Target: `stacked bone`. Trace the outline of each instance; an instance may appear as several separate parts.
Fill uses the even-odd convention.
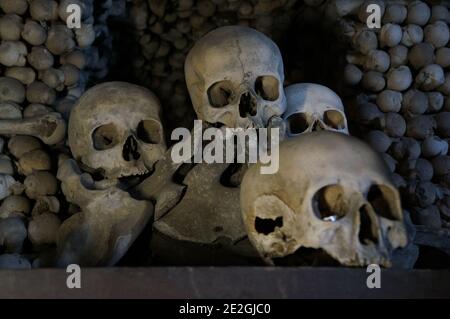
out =
[[[157,0],[134,0],[130,9],[130,18],[136,30],[136,40],[140,45],[141,56],[134,61],[134,73],[139,83],[157,92],[165,108],[165,114],[169,127],[175,123],[189,127],[192,123],[193,115],[185,82],[183,69],[186,56],[195,41],[211,30],[224,25],[239,25],[250,26],[276,39],[286,31],[291,17],[294,12],[293,8],[298,0],[248,0],[244,1],[228,0],[182,0],[174,2]],[[274,24],[274,16],[278,17]]]
[[[449,27],[450,19],[449,4],[431,4],[421,1],[398,2],[367,1],[359,3],[349,15],[343,18],[344,24],[351,27],[350,40],[352,51],[347,56],[348,64],[345,69],[345,81],[356,90],[363,93],[356,97],[356,111],[353,119],[359,127],[361,133],[376,150],[382,154],[393,175],[395,182],[404,195],[404,205],[411,210],[413,221],[417,224],[437,229],[450,227],[449,201],[450,169],[449,143],[450,139],[450,36]],[[380,29],[369,29],[366,23],[368,15],[365,8],[373,2],[380,6],[382,16]]]
[[[395,1],[388,4],[384,1],[311,1],[304,2],[313,11],[324,11],[328,18],[338,19],[343,32],[351,37],[350,41],[353,51],[348,54],[348,64],[344,70],[347,83],[363,93],[358,97],[359,113],[350,120],[361,125],[363,135],[382,154],[394,175],[397,185],[402,187],[407,195],[405,203],[413,203],[415,222],[437,226],[448,223],[439,216],[449,216],[446,192],[448,185],[448,134],[450,102],[448,96],[450,76],[448,72],[450,51],[448,44],[448,25],[450,18],[447,7],[438,1],[431,5],[421,1]],[[284,31],[290,19],[276,18],[277,23],[272,24],[274,15],[291,17],[285,12],[293,11],[296,1],[236,1],[226,0],[198,1],[190,0],[180,1],[174,6],[167,1],[151,1],[136,0],[132,3],[130,14],[143,55],[135,61],[135,72],[139,82],[157,92],[166,110],[165,115],[170,123],[189,125],[192,114],[184,81],[183,62],[192,44],[200,37],[215,27],[230,24],[249,25],[277,39],[277,28]],[[382,11],[382,29],[369,29],[366,24],[368,15],[366,9],[369,4],[379,4]]]
[[[44,256],[51,253],[55,243],[58,229],[64,214],[57,214],[64,201],[55,176],[58,153],[64,151],[65,123],[63,118],[67,118],[71,108],[77,99],[84,91],[87,80],[92,77],[97,78],[105,75],[106,63],[99,63],[101,56],[98,49],[92,45],[98,34],[107,34],[106,20],[110,1],[104,1],[97,5],[106,7],[101,13],[100,22],[94,26],[93,1],[71,0],[54,1],[50,0],[0,0],[0,132],[1,136],[0,141],[0,267],[29,268],[32,262],[36,267],[43,261],[36,259],[37,255]],[[69,4],[78,4],[81,9],[81,28],[69,29],[66,23],[69,14],[66,9]]]
[[[350,116],[350,127],[355,129],[351,134],[364,137],[382,154],[393,174],[393,178],[404,194],[405,206],[411,209],[416,223],[438,228],[449,225],[446,220],[450,217],[448,187],[449,170],[448,145],[450,118],[449,80],[450,49],[448,42],[450,16],[448,10],[448,1],[376,1],[350,0],[346,1],[322,0],[286,1],[250,0],[246,1],[216,0],[207,1],[181,0],[173,4],[168,1],[133,0],[130,10],[130,17],[136,30],[136,41],[140,44],[141,57],[134,61],[135,73],[139,83],[157,92],[163,103],[169,131],[175,125],[190,125],[193,115],[184,81],[183,62],[189,49],[196,40],[215,27],[231,24],[248,25],[265,33],[276,41],[280,40],[279,33],[285,32],[295,12],[317,19],[323,13],[328,20],[337,21],[338,31],[348,38],[350,46],[344,76],[355,95],[363,91],[357,98],[358,111]],[[381,29],[368,29],[367,24],[367,7],[371,4],[378,4],[381,9],[382,19]],[[302,76],[295,75],[295,69],[286,70],[286,83],[302,81]],[[325,18],[317,23],[326,23]]]

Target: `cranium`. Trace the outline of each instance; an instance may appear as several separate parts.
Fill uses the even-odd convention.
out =
[[[198,118],[213,124],[219,123],[229,127],[241,127],[246,128],[250,126],[266,127],[271,118],[281,116],[287,106],[283,89],[284,74],[282,57],[276,44],[263,34],[251,28],[238,26],[228,26],[216,29],[206,35],[197,42],[188,54],[185,64],[185,75],[190,96]]]
[[[320,249],[342,264],[352,266],[360,266],[374,263],[390,267],[392,250],[407,245],[407,237],[399,194],[389,178],[389,174],[382,159],[367,145],[353,137],[333,132],[322,131],[304,134],[286,141],[280,145],[280,167],[277,173],[270,175],[261,175],[257,164],[248,169],[241,185],[241,208],[248,236],[265,261],[272,264],[281,261],[278,257],[294,257],[299,248]]]
[[[145,174],[163,154],[166,148],[164,138],[163,127],[160,118],[161,107],[158,100],[153,93],[146,89],[132,84],[121,82],[111,82],[98,85],[87,91],[79,100],[71,112],[69,123],[69,145],[75,158],[91,169],[98,170],[106,177],[111,178]]]
[[[287,133],[288,138],[303,133],[320,130],[324,130],[335,131],[348,134],[347,120],[344,111],[344,107],[342,102],[338,95],[327,87],[318,84],[306,83],[289,85],[285,90],[287,102],[287,109],[283,116],[286,123]]]
[[[57,266],[64,266],[74,263],[86,266],[112,266],[124,255],[153,215],[153,206],[151,202],[132,198],[129,193],[120,189],[114,185],[106,187],[100,182],[95,182],[90,175],[81,171],[73,159],[68,159],[62,162],[58,170],[58,177],[61,181],[61,187],[68,201],[77,205],[82,210],[73,215],[64,222],[59,231],[57,243],[58,253]]]
[[[239,192],[239,185],[247,166],[243,164],[242,166],[224,163],[174,163],[171,157],[171,148],[164,157],[156,163],[154,173],[132,191],[137,197],[146,199],[155,203],[155,208],[152,241],[152,251],[155,257],[171,263],[189,262],[199,263],[206,260],[214,264],[219,263],[217,256],[219,254],[224,260],[229,257],[228,262],[239,263],[248,258],[256,258],[257,254],[248,240],[240,213]]]

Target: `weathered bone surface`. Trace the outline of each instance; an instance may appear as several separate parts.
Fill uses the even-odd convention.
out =
[[[211,244],[220,237],[225,237],[234,242],[242,239],[246,236],[242,221],[240,214],[239,198],[239,188],[235,187],[227,187],[222,185],[220,179],[229,164],[206,164],[200,163],[191,169],[182,182],[186,185],[186,192],[180,202],[169,212],[155,221],[154,227],[159,231],[175,239],[206,244]]]
[[[0,134],[9,135],[28,135],[36,137],[43,141],[46,144],[52,145],[60,142],[64,139],[66,132],[66,124],[59,113],[55,112],[36,117],[23,119],[0,120]]]
[[[342,264],[352,266],[361,266],[374,263],[386,266],[391,266],[391,255],[393,250],[407,245],[407,235],[398,191],[390,180],[389,173],[382,159],[365,144],[355,138],[333,132],[322,131],[304,134],[286,141],[280,145],[280,169],[275,175],[260,175],[258,164],[250,167],[245,176],[241,185],[241,204],[244,222],[250,239],[266,262],[273,263],[274,259],[294,254],[301,247],[321,249]]]
[[[195,164],[187,163],[174,163],[171,157],[171,149],[169,149],[161,160],[156,164],[154,173],[134,189],[137,197],[153,201],[155,205],[154,223],[153,227],[158,233],[172,240],[172,245],[180,245],[181,242],[209,246],[221,243],[224,254],[231,252],[240,256],[255,257],[256,253],[248,242],[247,235],[241,218],[239,198],[239,184],[246,166],[236,167],[231,164],[214,163],[210,164],[202,163]],[[165,259],[169,258],[161,247],[154,247],[155,253]],[[191,262],[196,259],[191,255]],[[156,240],[161,240],[158,236]]]
[[[147,174],[154,164],[166,151],[163,126],[160,119],[161,107],[157,98],[152,92],[142,87],[122,82],[110,82],[98,85],[88,90],[78,101],[72,110],[69,122],[69,132],[68,141],[74,157],[88,167],[94,170],[98,170],[108,178],[114,178],[126,176]]]
[[[344,111],[344,107],[342,102],[338,95],[330,89],[322,85],[310,83],[302,83],[288,86],[285,90],[287,101],[287,109],[283,116],[284,121],[286,122],[287,134],[290,138],[299,134],[322,130],[334,131],[348,134],[347,120]]]
[[[16,181],[13,177],[7,174],[0,174],[0,200],[2,200],[12,194],[16,194],[16,190],[19,185],[21,185],[20,183]]]
[[[58,177],[62,182],[61,187],[68,201],[79,206],[81,211],[75,214],[65,221],[60,228],[57,241],[58,251],[57,266],[63,266],[74,263],[86,266],[112,266],[123,256],[153,215],[153,205],[149,201],[133,199],[128,193],[113,186],[106,189],[99,189],[89,174],[81,172],[74,160],[68,159],[61,164],[58,171]]]
[[[229,26],[215,29],[196,42],[186,58],[185,67],[186,82],[194,109],[199,119],[206,121],[212,124],[219,123],[231,127],[266,127],[272,117],[280,117],[286,108],[286,101],[283,88],[284,76],[283,61],[279,50],[275,43],[263,34],[251,28],[238,26]]]
[[[172,148],[171,147],[155,165],[154,173],[140,184],[133,190],[137,195],[140,198],[155,202],[155,210],[154,214],[156,220],[164,215],[178,203],[182,197],[186,186],[175,182],[174,177],[182,164],[183,163],[174,163],[171,158],[171,152]]]

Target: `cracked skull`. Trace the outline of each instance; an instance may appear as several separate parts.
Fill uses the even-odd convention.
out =
[[[374,263],[389,267],[391,263],[391,253],[397,248],[406,246],[407,238],[399,194],[391,181],[383,160],[367,145],[353,137],[333,132],[322,131],[302,135],[287,140],[280,145],[280,168],[277,173],[270,175],[260,175],[259,164],[252,166],[247,172],[241,185],[241,208],[248,235],[254,246],[267,263],[274,264],[286,257],[292,256],[303,248],[319,249],[344,265],[353,266],[361,266]]]
[[[69,124],[69,144],[74,157],[88,167],[98,171],[108,178],[116,178],[125,176],[140,175],[147,173],[152,169],[154,164],[162,155],[166,149],[163,128],[160,118],[161,107],[155,95],[147,89],[132,84],[121,82],[111,82],[98,85],[90,89],[83,95],[75,106],[71,113]]]
[[[280,117],[286,108],[286,101],[283,88],[284,74],[281,53],[275,43],[263,34],[251,28],[238,26],[226,26],[212,31],[199,40],[190,51],[186,59],[185,66],[186,82],[193,105],[199,119],[215,124],[222,124],[229,127],[241,127],[246,128],[251,126],[266,127],[272,117]]]
[[[330,89],[321,85],[309,83],[302,83],[288,86],[285,91],[287,102],[287,109],[283,117],[286,123],[287,135],[291,137],[304,133],[321,130],[335,131],[348,134],[347,120],[344,111],[344,107],[342,102],[338,95]]]

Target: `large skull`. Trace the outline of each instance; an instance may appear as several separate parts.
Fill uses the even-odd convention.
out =
[[[121,82],[111,82],[98,85],[87,91],[78,101],[71,113],[69,124],[69,144],[74,157],[88,167],[99,171],[109,178],[145,174],[163,154],[166,149],[163,128],[160,119],[161,108],[158,100],[153,93],[146,89],[132,84]]]
[[[301,135],[295,138],[289,139],[280,145],[280,167],[277,173],[270,175],[261,175],[259,163],[251,167],[246,174],[241,185],[241,207],[246,228],[250,239],[267,263],[275,263],[277,257],[291,257],[300,248],[320,249],[343,265],[360,266],[374,263],[390,267],[392,250],[407,245],[407,239],[402,209],[398,192],[391,181],[383,160],[368,146],[355,138],[335,132],[321,131]]]
[[[335,131],[348,134],[347,121],[345,116],[343,103],[337,94],[328,88],[319,84],[305,83],[300,84],[295,84],[288,86],[285,90],[287,101],[287,109],[283,117],[285,119],[288,137],[292,137],[304,133],[320,130],[324,130]]]
[[[213,124],[218,123],[231,127],[241,127],[246,128],[250,126],[265,127],[273,116],[280,117],[285,110],[286,104],[283,88],[284,75],[282,58],[277,45],[263,34],[253,29],[239,26],[229,26],[216,29],[206,35],[197,42],[186,57],[185,68],[186,80],[191,99],[198,118]]]

